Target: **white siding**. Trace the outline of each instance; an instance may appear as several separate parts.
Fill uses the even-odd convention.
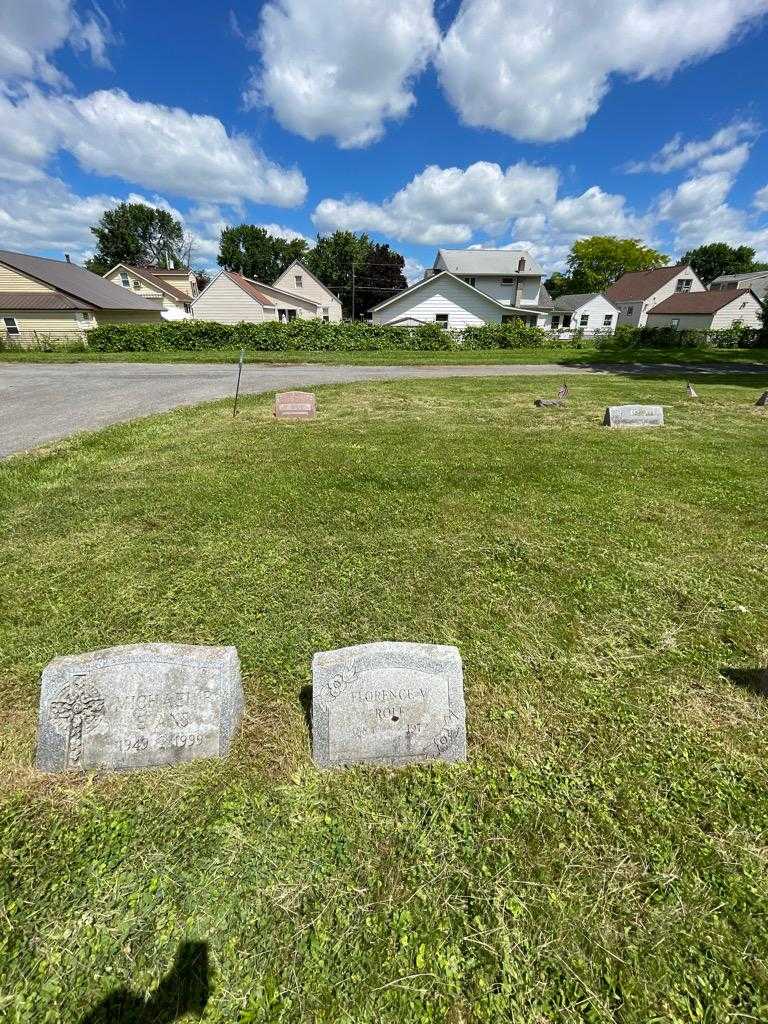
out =
[[[612,333],[615,329],[617,322],[618,310],[603,296],[596,296],[570,314],[571,322],[569,329],[554,328],[569,337],[575,330],[583,330],[584,336],[591,337],[597,334],[603,334]],[[554,310],[552,317],[560,317],[560,324],[562,324],[563,317],[568,315],[567,311]],[[588,316],[588,322],[585,327],[581,328],[581,318],[584,314]],[[608,315],[612,318],[610,325],[605,325],[605,319]]]
[[[706,290],[691,267],[684,269],[676,276],[647,299],[635,301],[625,300],[616,303],[621,307],[620,324],[630,324],[636,326],[644,326],[647,321],[648,314],[656,305],[675,294],[677,290],[677,282],[682,279],[690,279],[692,283],[690,292],[701,292]],[[630,316],[626,311],[628,306],[633,306],[633,312]]]
[[[308,319],[315,318],[318,314],[317,307],[314,301],[307,297],[297,295],[289,297],[269,286],[259,283],[256,287],[268,298],[272,300],[277,309],[295,309],[298,318],[304,318]]]
[[[275,319],[275,310],[265,310],[258,302],[222,273],[193,301],[193,314],[195,318],[229,324],[244,322],[259,323],[266,319]]]
[[[747,295],[738,297],[714,314],[683,315],[679,314],[659,314],[648,316],[647,327],[673,327],[673,321],[678,320],[677,330],[688,330],[705,329],[722,330],[731,327],[738,322],[747,327],[756,328],[761,326],[759,315],[761,308],[760,304],[754,297]]]
[[[499,302],[512,305],[538,304],[541,280],[537,277],[526,277],[518,278],[514,275],[508,275],[515,278],[515,284],[504,284],[501,276],[479,275],[475,277],[475,287]]]
[[[450,277],[440,277],[429,281],[417,290],[398,298],[382,309],[372,313],[373,323],[385,324],[408,316],[424,322],[435,321],[436,314],[449,314],[449,328],[461,329],[467,326],[478,326],[488,322],[500,322],[503,314],[502,310]]]

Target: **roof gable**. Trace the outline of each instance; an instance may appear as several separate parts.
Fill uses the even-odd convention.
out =
[[[0,261],[16,270],[76,299],[81,300],[90,306],[99,309],[158,311],[160,307],[155,302],[130,293],[127,289],[113,284],[73,263],[59,261],[8,251],[0,250]]]
[[[666,267],[643,271],[627,272],[605,291],[605,295],[614,302],[629,301],[634,300],[638,301],[648,299],[660,289],[686,270],[690,270],[691,275],[698,280],[692,268],[688,264],[682,263],[670,267]]]
[[[277,287],[277,282],[281,280],[295,268],[300,268],[302,272],[307,274],[333,301],[340,301],[336,295],[321,281],[317,278],[302,259],[295,259],[278,277],[272,287]]]
[[[649,311],[649,316],[660,315],[680,315],[713,314],[740,298],[749,295],[758,303],[760,302],[750,288],[737,290],[677,293],[664,300]]]
[[[559,296],[555,301],[555,309],[559,311],[569,311],[573,312],[594,300],[602,298],[613,308],[619,310],[603,293],[594,293],[570,294]]]
[[[523,313],[529,315],[536,311],[536,307],[517,307],[498,302],[486,293],[448,271],[439,271],[378,304],[370,309],[370,313],[377,311],[393,303],[442,278],[450,279],[477,296],[479,296],[492,306],[501,309],[506,313]]]
[[[164,281],[160,277],[156,272],[122,263],[119,263],[104,275],[105,279],[110,277],[114,272],[122,268],[140,278],[146,283],[169,295],[177,301],[188,303],[191,301],[191,297],[185,293]],[[117,287],[125,287],[121,285]]]

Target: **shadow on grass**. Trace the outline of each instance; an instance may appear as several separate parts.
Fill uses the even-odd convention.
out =
[[[768,697],[768,669],[748,669],[728,667],[720,667],[720,674],[735,685],[760,696]]]
[[[147,999],[141,998],[126,988],[118,989],[111,993],[81,1020],[80,1024],[172,1024],[188,1014],[201,1018],[209,998],[209,977],[208,944],[204,942],[187,941],[180,944],[174,963],[170,970],[162,979],[152,995]]]
[[[307,730],[311,741],[312,735],[312,701],[313,689],[311,685],[306,685],[300,690],[299,698],[302,708]]]

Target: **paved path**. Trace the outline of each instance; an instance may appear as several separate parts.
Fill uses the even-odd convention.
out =
[[[237,368],[227,364],[78,363],[70,364],[0,363],[0,458],[64,437],[186,405],[192,405],[233,395]],[[246,364],[241,387],[242,393],[256,394],[276,389],[285,390],[327,384],[377,380],[534,375],[572,375],[610,371],[610,366],[568,367],[556,364],[536,365],[440,366],[333,366],[304,364],[284,365]],[[612,367],[620,372],[664,372],[664,367]],[[696,372],[728,372],[722,367],[710,366]],[[675,367],[674,372],[685,372],[685,368]]]

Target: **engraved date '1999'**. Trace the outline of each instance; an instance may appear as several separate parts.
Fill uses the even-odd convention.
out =
[[[120,750],[124,753],[136,753],[148,750],[160,750],[190,748],[202,744],[204,740],[204,734],[155,734],[148,736],[136,736],[127,738],[120,741]]]

